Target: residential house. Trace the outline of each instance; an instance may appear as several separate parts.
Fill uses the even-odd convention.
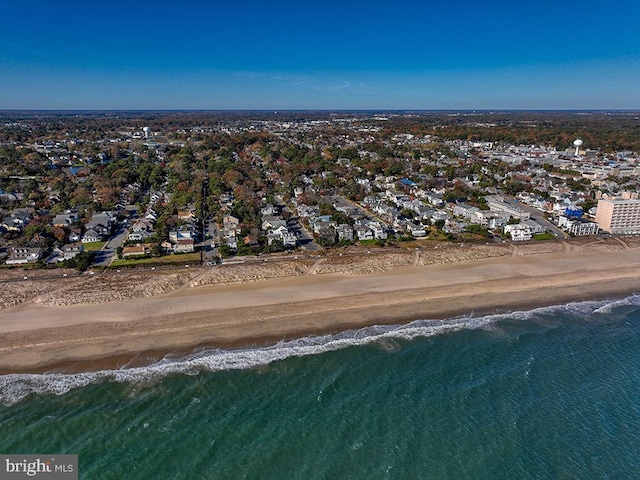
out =
[[[326,243],[334,243],[336,239],[336,232],[333,228],[329,227],[320,227],[316,233],[318,239]]]
[[[0,225],[7,231],[17,232],[21,232],[23,228],[24,224],[21,220],[17,220],[12,216],[10,215],[5,217],[1,220]]]
[[[426,231],[423,225],[419,224],[416,224],[412,222],[407,222],[406,227],[408,233],[415,237],[425,237],[426,235]]]
[[[349,216],[355,216],[360,214],[360,209],[340,200],[336,200],[333,204],[333,206],[336,210]]]
[[[228,207],[230,208],[232,206],[234,199],[234,197],[232,193],[224,193],[219,196],[220,205]]]
[[[133,232],[145,232],[147,233],[152,231],[154,226],[152,221],[148,219],[140,219],[133,224],[131,228]]]
[[[282,238],[283,244],[285,248],[295,248],[297,245],[297,238],[295,234],[292,232],[288,231],[284,233],[283,232]]]
[[[373,231],[375,240],[376,239],[387,239],[388,237],[386,229],[380,222],[374,221],[368,221],[367,226]]]
[[[306,218],[313,217],[313,216],[318,214],[320,212],[319,211],[318,207],[312,207],[305,204],[299,204],[297,208],[297,213],[299,217]]]
[[[521,222],[519,224],[528,226],[533,236],[534,235],[539,233],[543,233],[546,231],[546,227],[532,219],[528,219]]]
[[[127,237],[129,241],[135,241],[139,242],[151,236],[153,232],[153,224],[150,220],[146,219],[140,219],[134,223]]]
[[[134,241],[138,242],[143,240],[149,237],[151,235],[147,232],[130,232],[127,236],[128,241]]]
[[[77,221],[77,213],[66,213],[62,214],[59,214],[54,217],[51,224],[55,227],[59,227],[63,228],[68,227]]]
[[[12,265],[34,263],[38,262],[42,255],[42,248],[20,247],[10,247],[8,252],[8,257],[6,261],[6,265]]]
[[[84,243],[90,243],[99,242],[103,240],[103,239],[102,235],[101,235],[93,229],[88,229],[84,234],[81,240],[83,244]]]
[[[489,219],[488,227],[491,229],[496,229],[503,228],[508,223],[509,217],[508,215],[501,215],[499,214]]]
[[[324,224],[331,222],[331,215],[317,215],[310,218],[309,219],[309,225],[313,230],[315,227],[315,225],[319,223]],[[322,225],[325,226],[327,225]]]
[[[70,233],[69,234],[69,241],[73,243],[81,241],[82,237],[81,230],[78,228],[72,228]]]
[[[484,226],[488,226],[492,218],[496,218],[499,214],[495,212],[486,211],[482,210],[478,210],[477,212],[473,213],[473,215],[469,218],[472,223],[478,224]],[[507,214],[506,219],[508,220],[509,216]]]
[[[101,224],[96,224],[91,227],[90,228],[94,230],[96,232],[103,237],[108,237],[111,233],[111,228],[108,226]]]
[[[177,242],[173,245],[173,249],[174,253],[190,253],[195,251],[195,240],[192,238],[179,238]]]
[[[268,245],[273,245],[271,244],[275,241],[282,241],[282,236],[278,233],[274,231],[273,231],[266,233],[266,237]]]
[[[259,243],[258,238],[254,235],[248,234],[243,238],[243,242],[245,246],[254,247],[259,245]]]
[[[15,209],[8,216],[4,217],[0,223],[0,225],[9,231],[21,232],[25,225],[31,221],[32,217],[31,213],[26,209]]]
[[[426,200],[431,204],[437,207],[445,206],[444,205],[445,203],[443,199],[443,195],[438,193],[432,193],[430,192],[426,194]]]
[[[106,211],[99,213],[93,214],[92,218],[86,225],[86,229],[93,229],[99,232],[106,229],[107,236],[110,232],[111,227],[115,222],[115,215],[111,212]]]
[[[453,212],[456,216],[471,220],[476,214],[480,212],[479,208],[472,206],[463,204],[459,204],[454,207]]]
[[[125,246],[122,251],[122,257],[125,258],[136,256],[151,255],[154,244],[148,243],[141,244],[139,243],[135,245]]]
[[[270,204],[267,204],[266,206],[261,209],[261,214],[263,217],[268,216],[274,216],[278,215],[279,212],[277,208]]]
[[[518,206],[518,205],[506,202],[502,196],[498,195],[488,196],[485,197],[487,204],[492,211],[497,212],[502,212],[506,213],[515,218],[523,220],[528,220],[530,217],[530,213]]]
[[[64,260],[69,260],[73,258],[80,253],[84,252],[84,245],[80,242],[72,243],[63,245],[62,250]]]
[[[240,220],[232,215],[227,215],[223,217],[223,227],[226,229],[237,229],[240,223]]]
[[[416,212],[417,217],[421,220],[430,220],[433,215],[436,211],[430,208],[425,205],[420,205],[418,206],[414,206],[413,211]]]
[[[333,229],[337,226],[337,222],[333,221],[334,220],[331,220],[327,221],[316,221],[312,223],[312,228],[313,232],[317,234],[323,229]]]
[[[139,208],[135,205],[126,205],[123,210],[122,213],[125,217],[130,219],[133,218],[137,218],[139,213]]]
[[[282,226],[286,226],[286,222],[283,218],[279,216],[268,215],[264,217],[263,215],[261,228],[264,230],[276,229]]]
[[[193,212],[189,210],[180,210],[182,211],[178,211],[177,215],[179,220],[187,221],[190,222],[194,220],[195,216]]]
[[[341,224],[336,227],[336,231],[338,235],[338,239],[341,241],[354,241],[354,234],[353,227],[347,224]]]
[[[516,224],[512,224],[504,226],[504,233],[509,234],[514,241],[526,241],[531,240],[533,235],[531,232],[530,227],[526,225]]]
[[[368,227],[364,225],[359,225],[355,227],[355,233],[359,241],[360,240],[373,240],[374,238],[374,234],[373,230]]]
[[[566,231],[575,236],[581,236],[594,235],[599,232],[599,227],[597,223],[585,220],[586,219],[571,218],[564,216],[559,216],[558,225]]]
[[[182,239],[194,239],[194,232],[193,232],[189,230],[174,230],[170,231],[168,236],[170,242],[175,243]]]
[[[467,225],[464,221],[458,221],[454,219],[450,218],[445,221],[445,224],[443,230],[445,233],[456,234],[464,232]]]
[[[237,250],[238,246],[236,237],[234,236],[225,236],[225,242],[228,248],[232,249],[233,250]]]

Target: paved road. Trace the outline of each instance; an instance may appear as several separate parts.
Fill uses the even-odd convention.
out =
[[[110,264],[116,253],[117,248],[125,241],[127,235],[127,231],[123,225],[118,225],[115,235],[109,240],[101,250],[97,252],[94,260],[93,265],[97,267],[106,267]]]
[[[389,229],[389,222],[383,219],[374,212],[366,209],[361,205],[346,198],[347,197],[337,196],[333,197],[336,198],[343,202],[350,205],[358,210],[358,214],[364,215],[365,217],[370,218],[380,223],[385,229]]]
[[[541,224],[554,234],[557,238],[561,239],[568,238],[568,235],[558,227],[544,217],[543,213],[539,210],[535,208],[521,202],[515,203],[520,207],[526,211],[530,213],[530,218]],[[504,198],[512,198],[506,196]]]
[[[322,251],[322,247],[317,244],[313,239],[313,237],[306,229],[302,223],[298,221],[295,229],[294,227],[294,231],[299,232],[298,236],[298,240],[301,246],[306,250],[311,252],[315,252]],[[281,197],[274,196],[274,203],[285,211],[285,210],[290,212],[292,216],[296,217],[295,216],[286,205]]]

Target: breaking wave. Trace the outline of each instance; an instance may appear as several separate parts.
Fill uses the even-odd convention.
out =
[[[593,314],[609,314],[617,308],[627,308],[640,305],[640,295],[634,295],[621,300],[611,301],[585,301],[521,311],[475,317],[473,315],[444,320],[418,320],[404,325],[374,326],[348,331],[333,335],[313,336],[282,342],[266,347],[233,350],[209,349],[178,358],[167,356],[159,362],[147,366],[68,374],[55,373],[35,374],[12,374],[0,376],[0,402],[7,406],[15,404],[32,394],[41,395],[63,395],[74,389],[107,381],[146,386],[152,385],[173,374],[195,375],[204,372],[245,369],[263,366],[292,357],[301,357],[340,350],[348,347],[372,344],[392,345],[394,340],[409,340],[454,332],[459,330],[490,329],[499,320],[526,320],[536,316],[551,315],[559,313],[569,313],[583,318]]]

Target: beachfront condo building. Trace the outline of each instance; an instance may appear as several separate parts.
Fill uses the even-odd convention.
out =
[[[599,200],[597,207],[596,218],[596,222],[601,229],[612,234],[640,234],[640,200],[634,199],[616,199],[612,200]]]

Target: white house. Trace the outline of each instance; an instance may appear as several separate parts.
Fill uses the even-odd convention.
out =
[[[596,235],[599,231],[599,227],[597,223],[588,221],[581,219],[572,219],[565,216],[560,216],[558,221],[558,225],[566,231],[573,235],[578,236]]]
[[[82,243],[92,243],[102,241],[102,236],[92,229],[88,229],[85,233],[82,238]]]
[[[361,225],[356,227],[355,232],[359,240],[373,240],[374,238],[374,232],[370,228],[363,225]]]
[[[42,249],[38,248],[20,247],[9,247],[9,253],[6,264],[9,265],[35,263],[41,258],[42,254]]]
[[[532,219],[528,219],[530,220],[525,220],[521,222],[521,225],[525,225],[529,227],[532,234],[544,233],[546,231],[546,227],[544,226]]]
[[[71,244],[67,244],[62,247],[63,256],[64,260],[68,260],[73,258],[80,253],[84,252],[84,247],[82,243],[73,243]]]
[[[406,226],[407,230],[412,236],[417,237],[422,237],[426,236],[426,231],[423,225],[419,224],[416,224],[412,222],[407,222]]]
[[[295,234],[291,232],[285,232],[287,233],[283,233],[282,238],[283,244],[285,248],[295,248],[297,244],[297,238]]]
[[[354,237],[354,234],[353,229],[350,225],[346,224],[341,224],[336,227],[336,229],[339,240],[353,241]]]
[[[372,230],[376,239],[387,239],[388,236],[386,230],[379,222],[375,221],[369,221],[367,226]]]
[[[510,225],[505,225],[504,230],[505,234],[509,234],[514,241],[526,241],[531,240],[533,235],[531,231],[529,226],[520,224],[514,224]]]

